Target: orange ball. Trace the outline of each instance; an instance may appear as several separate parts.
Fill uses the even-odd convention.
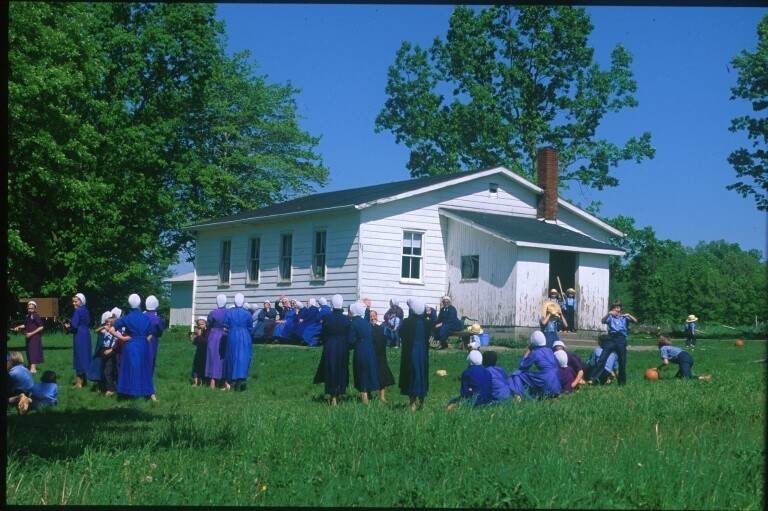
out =
[[[659,376],[658,371],[656,368],[650,368],[645,371],[645,378],[648,380],[659,380]]]
[[[745,343],[744,342],[744,341],[740,339],[736,339],[734,344],[738,347],[743,347]]]

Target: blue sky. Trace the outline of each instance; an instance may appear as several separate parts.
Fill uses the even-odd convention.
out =
[[[649,130],[657,153],[653,160],[623,163],[613,171],[621,185],[600,191],[575,187],[560,194],[584,206],[595,200],[603,203],[601,215],[611,217],[619,214],[635,218],[637,227],[652,226],[660,239],[675,239],[688,246],[721,238],[742,247],[767,252],[766,214],[758,212],[753,201],[724,188],[737,180],[726,158],[733,149],[747,145],[745,135],[728,132],[731,119],[751,112],[747,101],[729,99],[738,75],[729,62],[742,50],[754,51],[757,43],[756,25],[768,8],[586,7],[595,27],[590,38],[598,62],[607,66],[612,48],[620,42],[632,53],[639,107],[606,116],[598,134],[618,144]],[[249,50],[259,73],[271,83],[291,83],[302,91],[296,96],[302,129],[322,138],[317,151],[330,171],[330,184],[321,191],[330,191],[409,178],[407,147],[396,144],[391,132],[374,133],[374,121],[385,101],[386,72],[403,40],[428,48],[436,36],[444,39],[453,5],[350,5],[218,4],[218,17],[225,22],[229,51]],[[191,271],[188,264],[178,271]]]

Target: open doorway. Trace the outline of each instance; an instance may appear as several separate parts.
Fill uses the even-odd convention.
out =
[[[568,288],[575,288],[576,262],[577,253],[573,252],[555,251],[550,251],[549,270],[549,289],[558,289],[559,293],[561,284],[563,293]],[[559,277],[560,283],[557,282]]]

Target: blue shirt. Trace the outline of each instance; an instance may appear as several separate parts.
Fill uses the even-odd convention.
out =
[[[30,371],[24,365],[20,364],[12,367],[9,371],[9,375],[11,382],[11,390],[18,391],[29,394],[34,385],[34,380]]]
[[[630,321],[631,321],[629,317],[619,315],[617,318],[610,314],[602,322],[608,326],[608,335],[621,335],[626,337],[628,332],[627,327]]]
[[[57,404],[58,391],[58,387],[56,383],[44,382],[39,382],[33,386],[32,390],[33,402],[39,405],[53,405]]]
[[[685,333],[688,335],[695,335],[695,322],[689,322],[691,323],[686,323],[685,329]]]
[[[612,352],[608,357],[605,364],[605,370],[610,372],[618,370],[618,359],[616,353]],[[593,351],[587,364],[588,366],[595,367],[604,348],[597,346]]]
[[[678,347],[674,346],[662,346],[660,349],[660,355],[661,359],[665,359],[671,362],[677,362],[678,357],[684,350]]]

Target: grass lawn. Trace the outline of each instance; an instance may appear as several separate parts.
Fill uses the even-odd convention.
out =
[[[458,392],[458,377],[466,365],[466,353],[453,350],[430,352],[430,391],[425,408],[412,414],[396,386],[388,389],[388,401],[362,404],[353,388],[337,407],[328,406],[321,386],[311,382],[320,357],[321,349],[255,345],[247,391],[238,393],[191,387],[190,370],[194,350],[181,330],[169,330],[160,340],[155,383],[160,402],[115,400],[86,389],[73,389],[71,336],[52,334],[43,337],[46,363],[39,365],[37,379],[46,368],[59,373],[59,405],[20,417],[13,408],[7,412],[6,500],[8,504],[276,506],[502,507],[525,508],[764,509],[766,389],[766,342],[751,340],[738,349],[732,339],[700,340],[694,354],[694,374],[712,373],[712,381],[682,381],[671,379],[677,366],[665,368],[658,383],[643,380],[644,369],[659,364],[658,351],[629,351],[627,387],[590,387],[556,401],[524,402],[473,410],[465,407],[447,414],[443,408]],[[499,351],[499,365],[510,371],[516,366],[523,349]],[[400,350],[388,350],[390,367],[397,378]],[[10,350],[23,348],[22,336],[11,336]],[[574,349],[586,361],[591,349]],[[447,371],[445,378],[434,374],[439,368]]]

